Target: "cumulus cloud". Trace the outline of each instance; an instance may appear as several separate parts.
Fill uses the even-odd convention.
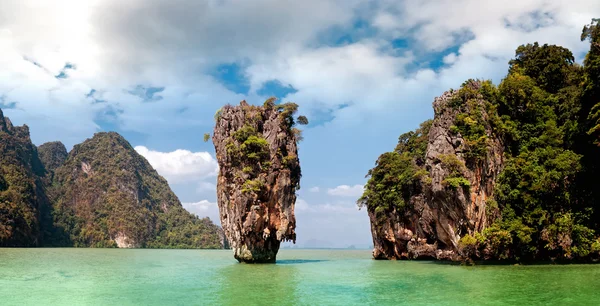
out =
[[[83,139],[102,127],[97,115],[111,108],[115,117],[112,122],[123,129],[167,137],[175,130],[183,131],[191,126],[204,127],[210,125],[210,117],[220,105],[246,98],[252,101],[263,99],[256,94],[266,81],[276,79],[298,90],[287,98],[298,102],[306,113],[313,115],[322,110],[330,111],[335,124],[356,124],[357,120],[388,117],[417,105],[428,104],[434,96],[470,77],[493,78],[497,80],[506,72],[506,63],[518,45],[536,40],[565,45],[580,55],[588,46],[578,40],[582,25],[588,22],[600,8],[600,2],[591,0],[557,1],[546,0],[490,2],[471,0],[400,1],[384,0],[374,2],[366,0],[286,1],[264,0],[249,2],[241,0],[215,1],[115,1],[61,1],[7,0],[0,3],[0,91],[8,100],[17,102],[17,108],[9,112],[17,121],[30,123],[37,131],[34,141],[50,140],[55,133],[76,139]],[[238,63],[251,86],[248,95],[239,95],[226,88],[209,73],[223,63]],[[131,93],[137,86],[164,88],[161,101],[147,101]],[[348,43],[336,44],[337,39],[362,31],[353,27],[359,21],[374,30]],[[428,54],[437,52],[446,66],[436,71],[420,65],[429,61]],[[64,79],[56,78],[68,62],[75,64]],[[397,48],[393,43],[397,40],[413,41],[418,44]],[[86,97],[93,88],[102,99],[95,100]],[[446,48],[457,48],[451,53],[445,52]]]
[[[193,152],[186,150],[179,149],[172,152],[162,152],[151,150],[143,146],[136,146],[135,150],[147,159],[150,164],[164,177],[171,183],[183,182],[187,180],[195,180],[202,179],[218,175],[218,166],[217,162],[209,152]],[[204,187],[211,183],[202,183]]]
[[[202,192],[211,191],[216,191],[216,186],[214,183],[202,181],[198,183],[198,185],[196,191],[202,193]]]
[[[312,186],[309,190],[309,192],[314,193],[318,193],[320,190],[321,189],[317,186],[313,187]]]
[[[300,211],[307,211],[311,209],[306,201],[300,198],[297,198],[295,205],[295,210]]]
[[[547,0],[520,1],[435,0],[427,1],[366,0],[248,1],[242,0],[208,1],[179,0],[175,1],[60,0],[51,2],[39,0],[2,0],[0,6],[0,94],[4,113],[16,124],[28,123],[35,144],[60,139],[68,148],[100,130],[115,130],[139,136],[135,143],[144,146],[147,157],[156,169],[171,182],[195,181],[188,187],[194,195],[200,189],[207,191],[213,187],[204,179],[216,175],[216,164],[212,158],[201,144],[201,135],[212,128],[214,112],[225,103],[236,103],[243,99],[255,104],[266,98],[258,94],[266,81],[277,80],[297,90],[284,98],[300,104],[300,111],[309,117],[312,124],[306,127],[301,152],[302,165],[312,165],[316,171],[303,167],[303,184],[311,184],[311,178],[326,176],[362,177],[380,153],[392,149],[398,136],[432,116],[431,103],[434,97],[470,78],[492,79],[497,84],[507,72],[507,63],[518,45],[536,41],[562,45],[572,50],[579,62],[590,44],[578,41],[582,26],[590,21],[600,9],[600,1],[588,0],[557,1]],[[240,68],[239,82],[247,83],[248,92],[232,90],[213,72],[221,66],[233,64]],[[328,195],[356,197],[363,191],[354,186],[328,190]],[[147,98],[148,91],[159,90],[161,99]],[[184,148],[190,150],[167,152],[173,148]]]
[[[207,200],[202,200],[198,202],[185,202],[181,204],[185,209],[201,218],[205,217],[209,217],[215,224],[220,224],[220,221],[218,207],[216,202],[211,202]]]
[[[327,190],[328,194],[333,196],[352,197],[360,197],[362,194],[364,190],[364,186],[358,184],[353,186],[345,185],[341,185],[334,188],[331,188]]]
[[[302,247],[347,247],[351,245],[359,247],[368,247],[372,242],[370,231],[370,226],[368,217],[364,210],[359,210],[353,201],[340,201],[321,203],[310,203],[299,197],[296,202],[297,238],[297,244]],[[319,245],[314,245],[316,241],[320,241]]]

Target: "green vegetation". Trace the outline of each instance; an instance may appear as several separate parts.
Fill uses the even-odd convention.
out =
[[[491,123],[497,123],[498,118],[490,118],[484,117],[484,114],[490,114],[495,115],[495,102],[499,93],[490,80],[478,82],[474,80],[467,80],[462,86],[449,103],[451,107],[458,111],[454,124],[449,128],[453,134],[462,136],[465,142],[467,149],[465,156],[466,160],[470,163],[477,163],[482,161],[486,158],[489,137],[486,133],[486,129],[490,127]]]
[[[214,119],[217,120],[221,117],[223,111],[222,107],[221,109],[217,110],[214,116]]]
[[[205,133],[203,137],[203,141],[206,142],[208,142],[210,139],[210,135],[209,133]]]
[[[432,121],[429,120],[421,124],[421,127],[415,131],[406,133],[400,136],[398,145],[394,151],[382,154],[378,159],[375,167],[368,172],[367,177],[370,177],[363,194],[357,202],[360,207],[366,206],[373,209],[378,213],[383,213],[391,209],[404,210],[410,203],[410,197],[422,191],[420,182],[428,182],[423,178],[428,178],[428,174],[425,170],[420,168],[424,161],[427,144],[427,137]],[[382,218],[385,214],[379,214]]]
[[[166,182],[150,165],[147,160],[137,153],[126,140],[116,133],[97,133],[94,137],[74,147],[64,165],[57,169],[55,175],[56,196],[54,206],[54,224],[69,236],[63,243],[79,247],[116,247],[115,238],[122,235],[128,237],[134,245],[142,247],[165,248],[220,248],[220,239],[217,228],[209,219],[200,219],[183,209],[179,201]]]
[[[219,233],[220,229],[207,217],[201,219],[194,215],[188,212],[183,208],[179,206],[174,207],[161,216],[158,228],[156,229],[157,236],[146,243],[146,247],[153,248],[177,248],[210,249],[221,248]]]
[[[488,162],[490,146],[499,143],[504,149],[503,168],[496,180],[494,197],[487,199],[486,214],[490,223],[482,232],[464,236],[458,244],[470,257],[486,249],[494,258],[524,260],[555,258],[562,259],[582,259],[598,255],[600,230],[600,192],[597,181],[600,165],[600,36],[599,19],[595,19],[583,29],[581,39],[591,42],[583,67],[575,63],[573,54],[567,49],[559,46],[535,43],[519,46],[516,50],[514,59],[510,61],[508,74],[496,88],[490,81],[467,80],[452,96],[445,108],[436,111],[436,116],[452,111],[454,121],[448,132],[464,142],[464,164],[453,154],[439,156],[441,164],[448,174],[441,183],[451,188],[469,188],[470,182],[463,175],[465,168],[474,171],[480,169]],[[422,127],[416,131],[403,134],[395,151],[380,155],[375,168],[369,170],[370,179],[358,204],[368,206],[376,212],[388,212],[390,207],[411,207],[410,197],[427,183],[425,179],[415,180],[415,173],[426,173],[423,160],[426,147],[427,133]]]
[[[39,223],[38,214],[42,217],[47,213],[48,203],[43,193],[43,183],[41,179],[45,175],[45,171],[38,157],[36,147],[30,142],[28,126],[18,127],[13,127],[9,120],[5,118],[0,109],[0,246],[35,246],[40,244],[45,225]]]
[[[264,184],[259,180],[255,179],[253,180],[246,180],[243,185],[242,188],[242,192],[245,193],[254,193],[258,194],[264,186]]]
[[[451,188],[456,189],[460,187],[468,188],[470,186],[470,182],[462,175],[466,170],[465,164],[461,161],[453,154],[443,154],[439,156],[440,163],[447,173],[446,177],[442,180],[442,184]]]
[[[306,117],[302,115],[297,117],[297,123],[303,125],[307,125],[309,123],[307,117]]]
[[[289,169],[293,172],[300,172],[297,157],[294,152],[288,152],[285,142],[281,144],[273,155],[269,143],[263,134],[265,126],[265,118],[272,118],[273,111],[279,120],[280,131],[292,135],[296,143],[302,140],[301,130],[295,127],[296,124],[308,124],[308,119],[304,116],[298,116],[297,121],[293,117],[298,109],[298,104],[290,102],[276,105],[276,98],[272,97],[265,101],[262,107],[250,105],[243,101],[240,105],[243,111],[244,117],[243,125],[231,132],[224,140],[226,144],[225,149],[227,156],[227,163],[235,168],[234,178],[241,180],[242,192],[261,196],[264,189],[267,172],[274,166],[280,169]]]
[[[167,248],[221,248],[220,229],[207,218],[200,219],[185,210],[164,179],[158,175],[148,162],[133,149],[128,142],[116,133],[99,133],[73,149],[69,155],[62,143],[54,142],[41,145],[38,149],[31,143],[27,127],[13,127],[0,111],[0,246],[34,246],[117,247],[116,238],[125,235],[133,245],[140,247]]]
[[[42,145],[38,147],[38,154],[41,161],[45,168],[49,172],[53,172],[62,165],[67,158],[68,154],[66,149],[64,145],[60,142],[49,142]]]

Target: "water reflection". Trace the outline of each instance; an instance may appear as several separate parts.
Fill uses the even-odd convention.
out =
[[[294,263],[301,263],[301,260],[278,260],[277,264],[244,264],[234,263],[221,268],[217,273],[220,282],[217,305],[298,305],[297,287],[300,280],[298,277],[298,268]]]

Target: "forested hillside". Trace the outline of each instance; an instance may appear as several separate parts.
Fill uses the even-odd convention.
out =
[[[83,143],[75,146],[69,153],[61,142],[53,142],[41,145],[39,149],[31,143],[28,126],[16,127],[0,112],[0,246],[28,246],[123,247],[179,248],[223,248],[223,231],[208,218],[201,219],[185,210],[177,197],[171,190],[166,180],[155,171],[145,158],[138,154],[124,138],[116,133],[98,133]]]

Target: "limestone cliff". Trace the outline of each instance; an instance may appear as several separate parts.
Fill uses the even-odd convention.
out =
[[[527,262],[542,260],[563,261],[600,261],[600,194],[597,187],[599,144],[598,138],[600,111],[598,100],[598,56],[597,42],[600,37],[597,19],[583,27],[581,38],[592,43],[583,65],[576,64],[573,53],[562,46],[535,43],[518,46],[508,64],[508,73],[497,86],[490,81],[467,80],[458,91],[449,91],[434,100],[434,120],[425,122],[418,130],[403,134],[395,151],[381,154],[375,167],[369,171],[365,192],[358,202],[359,206],[366,206],[371,219],[376,258],[418,258],[496,260]]]
[[[42,144],[37,148],[39,157],[45,168],[48,172],[52,173],[64,163],[67,158],[68,153],[63,143],[57,141]]]
[[[472,235],[483,230],[497,213],[489,201],[494,191],[494,183],[503,165],[503,145],[494,132],[487,112],[490,106],[481,93],[481,82],[468,82],[460,91],[450,91],[435,99],[433,104],[435,115],[433,121],[426,122],[419,130],[401,136],[400,143],[394,152],[384,154],[378,161],[377,167],[370,171],[371,178],[364,196],[358,201],[362,205],[367,205],[371,223],[374,244],[373,257],[381,259],[422,258],[459,259],[459,240],[466,234]],[[399,173],[385,173],[395,162],[401,169]],[[473,120],[481,127],[478,131],[469,130]],[[398,189],[397,194],[382,189]]]
[[[290,103],[279,105],[273,103],[274,99],[268,99],[264,106],[252,106],[243,101],[237,106],[226,105],[216,114],[216,124],[212,138],[220,170],[218,177],[217,192],[221,223],[236,259],[241,262],[275,262],[280,243],[284,241],[296,241],[294,207],[301,174],[298,156],[297,142],[301,137],[299,131],[292,127],[295,123],[293,116],[297,108],[296,104]],[[297,122],[301,123],[307,120],[301,116]]]
[[[8,118],[4,116],[0,109],[0,246],[38,246],[41,242],[42,232],[40,222],[40,213],[50,206],[44,192],[44,184],[40,178],[45,175],[45,171],[38,157],[36,148],[31,142],[28,126],[14,126]]]
[[[113,132],[108,133],[102,132],[80,144],[74,146],[63,165],[55,170],[54,185],[58,186],[54,194],[55,224],[70,236],[67,244],[84,247],[115,247],[130,248],[143,247],[166,248],[220,248],[218,229],[208,218],[200,219],[185,210],[177,197],[171,190],[166,180],[157,173],[143,156],[139,155],[123,137]]]
[[[227,240],[223,238],[222,230],[208,218],[201,219],[185,210],[165,180],[151,166],[143,156],[139,155],[123,137],[116,133],[98,133],[81,144],[76,145],[69,154],[61,142],[45,143],[38,148],[31,142],[28,126],[14,126],[9,119],[4,117],[0,109],[0,247],[28,247],[33,246],[56,247],[74,246],[79,247],[139,247],[162,248],[222,248],[227,246]]]

